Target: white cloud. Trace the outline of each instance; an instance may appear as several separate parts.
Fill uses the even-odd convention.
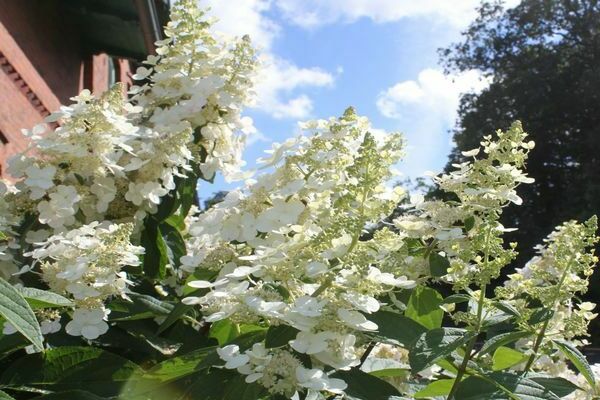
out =
[[[446,75],[440,70],[428,68],[419,73],[417,79],[400,82],[380,93],[377,102],[378,109],[385,117],[400,119],[407,114],[413,117],[415,109],[419,110],[430,118],[440,119],[444,124],[452,124],[456,116],[460,95],[466,92],[479,92],[489,85],[489,80],[483,77],[479,71],[473,70],[453,75]]]
[[[227,34],[239,36],[248,34],[258,47],[261,54],[261,66],[255,90],[257,94],[256,107],[276,118],[296,118],[300,119],[309,117],[313,107],[313,100],[305,93],[300,90],[311,87],[329,87],[333,85],[335,78],[331,73],[318,68],[301,68],[289,61],[275,55],[272,50],[272,44],[281,30],[280,26],[266,15],[273,3],[268,0],[237,0],[233,1],[209,0],[200,2],[202,7],[211,6],[210,14],[218,18],[219,22],[215,25],[215,29]]]
[[[312,100],[305,94],[295,94],[297,89],[309,87],[325,87],[332,86],[335,78],[329,73],[318,68],[300,68],[286,60],[272,56],[265,56],[263,60],[263,66],[258,76],[256,90],[258,97],[257,104],[258,108],[268,111],[274,118],[282,118],[286,117],[300,119],[308,117],[313,109]]]
[[[380,93],[377,100],[377,107],[384,116],[395,119],[399,128],[407,134],[407,141],[409,146],[403,168],[408,176],[418,176],[423,173],[422,166],[427,164],[429,169],[438,169],[442,167],[446,159],[450,138],[448,131],[455,123],[461,94],[468,92],[480,92],[488,86],[490,81],[482,76],[479,71],[473,70],[454,75],[444,75],[442,71],[435,69],[425,69],[419,73],[417,79],[404,81],[398,83]]]
[[[278,0],[276,4],[286,18],[296,24],[305,28],[312,28],[341,21],[346,22],[353,22],[361,18],[368,18],[379,23],[390,22],[409,17],[432,17],[438,22],[445,22],[460,28],[467,26],[475,16],[475,8],[480,4],[480,0],[347,0],[343,1],[337,0]],[[520,0],[508,0],[504,3],[510,7],[518,4]]]

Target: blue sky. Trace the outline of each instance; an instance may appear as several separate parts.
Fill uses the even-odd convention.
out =
[[[258,98],[256,106],[245,113],[253,118],[258,133],[251,138],[245,153],[249,168],[255,167],[254,161],[274,142],[280,142],[297,133],[297,121],[340,115],[347,106],[353,105],[360,114],[368,116],[376,128],[404,132],[407,142],[407,157],[397,168],[410,178],[420,176],[426,171],[441,171],[452,145],[449,130],[454,124],[459,95],[466,91],[480,91],[488,84],[477,71],[469,71],[459,75],[445,76],[438,62],[437,49],[460,39],[460,33],[474,17],[478,0],[287,0],[200,0],[201,6],[211,5],[211,14],[219,19],[214,29],[233,35],[249,34],[259,47],[263,65],[257,88]],[[216,191],[235,188],[239,183],[228,184],[218,177],[214,185],[200,184],[200,197],[204,200]]]

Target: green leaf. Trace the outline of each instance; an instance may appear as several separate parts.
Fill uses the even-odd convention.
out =
[[[32,309],[63,307],[69,307],[74,305],[69,299],[52,292],[29,287],[21,287],[17,289],[19,292],[28,303]]]
[[[432,252],[429,257],[430,272],[433,277],[441,277],[446,275],[447,271],[450,266],[450,263],[448,259],[435,252]]]
[[[378,325],[378,331],[373,334],[374,335],[385,340],[391,340],[397,342],[403,346],[406,347],[413,343],[423,333],[427,331],[425,327],[411,319],[400,314],[388,311],[381,310],[369,315],[367,318]]]
[[[390,377],[401,377],[406,378],[410,375],[410,371],[406,369],[398,368],[386,368],[388,369],[383,369],[371,371],[370,370],[369,374],[379,378]]]
[[[240,335],[240,328],[238,324],[233,324],[230,320],[226,319],[224,320],[218,321],[212,324],[210,328],[209,337],[215,338],[220,346],[222,346],[231,341]]]
[[[143,270],[145,275],[151,279],[160,278],[164,278],[166,275],[166,266],[169,262],[168,257],[168,249],[166,244],[156,222],[152,217],[148,217],[144,224],[144,228],[141,235],[141,244],[145,249],[145,253],[143,259]]]
[[[216,347],[208,347],[196,350],[181,356],[171,358],[158,364],[146,372],[141,371],[130,378],[127,384],[122,390],[121,399],[147,399],[151,394],[169,392],[172,388],[174,392],[177,384],[170,385],[172,383],[185,378],[206,368],[202,363],[208,355],[214,353]]]
[[[447,297],[443,300],[443,304],[455,304],[467,302],[471,300],[471,296],[470,296],[466,294],[454,294]]]
[[[468,232],[474,227],[475,223],[475,219],[472,215],[464,220],[464,228],[465,232]]]
[[[131,302],[126,300],[118,299],[109,304],[109,307],[112,311],[109,318],[112,321],[127,321],[145,319],[152,319],[158,317],[162,317],[170,314],[174,307],[173,304],[160,300],[152,296],[134,293],[130,293]]]
[[[519,311],[513,306],[507,302],[493,302],[492,305],[496,308],[508,314],[518,318],[522,316],[521,315]]]
[[[385,381],[374,376],[366,373],[356,368],[354,368],[348,371],[338,371],[331,375],[332,377],[344,380],[348,386],[345,393],[353,398],[364,400],[387,400],[394,396],[400,396],[400,394],[395,387]]]
[[[540,308],[533,312],[531,316],[528,321],[529,325],[534,325],[549,320],[554,315],[554,311],[550,309],[542,308]]]
[[[505,372],[494,372],[486,375],[489,378],[500,388],[504,390],[507,393],[514,394],[516,399],[525,400],[559,400],[558,396],[540,384],[524,376]]]
[[[273,348],[282,347],[288,344],[290,341],[295,339],[297,334],[299,330],[290,326],[286,325],[278,325],[276,326],[272,326],[268,329],[265,340],[265,344],[266,348]]]
[[[439,306],[443,303],[443,298],[436,290],[422,286],[417,286],[412,293],[409,299],[405,313],[405,316],[410,318],[429,329],[438,328],[440,327],[443,319],[444,312]]]
[[[454,397],[455,400],[506,400],[509,398],[504,391],[499,388],[493,383],[486,380],[480,377],[473,376],[469,376],[458,384]]]
[[[500,346],[495,351],[492,359],[493,363],[492,369],[496,371],[507,369],[524,361],[529,357],[518,351],[504,346]]]
[[[159,229],[167,246],[169,250],[168,254],[170,262],[174,267],[178,267],[181,265],[180,258],[184,256],[187,252],[185,242],[179,230],[174,226],[166,222],[162,222]]]
[[[428,367],[440,359],[444,358],[476,336],[473,332],[470,332],[463,329],[453,328],[436,328],[421,335],[413,345],[409,347],[409,363],[413,372],[417,373]]]
[[[494,336],[486,341],[483,345],[478,354],[480,356],[495,351],[498,347],[507,345],[520,339],[528,336],[532,334],[526,332],[518,331],[516,332],[510,332],[501,334]]]
[[[596,382],[594,374],[585,357],[574,345],[568,342],[560,340],[553,340],[554,345],[566,356],[577,369],[585,378],[593,389],[596,387]]]
[[[429,384],[424,388],[420,390],[414,394],[414,398],[418,399],[421,398],[426,398],[440,396],[448,395],[454,383],[455,379],[440,379]]]
[[[157,332],[159,334],[163,332],[176,322],[182,317],[187,314],[188,311],[193,310],[194,306],[181,303],[177,303],[167,317],[161,324]]]
[[[225,389],[223,400],[256,400],[261,398],[267,394],[267,391],[265,387],[257,383],[245,383],[245,376],[238,375],[229,381]]]
[[[14,398],[10,396],[6,393],[4,391],[0,390],[0,400],[15,400]]]
[[[183,218],[185,218],[189,212],[191,206],[197,202],[196,195],[197,197],[197,183],[198,179],[195,175],[191,175],[183,181],[183,182],[178,188],[178,194],[180,198],[181,206],[179,215]]]
[[[180,400],[225,400],[226,393],[231,390],[227,388],[236,384],[240,377],[237,372],[223,369],[211,369],[209,373],[199,375],[194,377],[193,383],[188,387],[184,394],[175,399]],[[154,397],[150,397],[151,400],[162,400],[162,399]],[[250,400],[249,397],[243,400]],[[143,398],[147,399],[148,397]],[[234,399],[241,400],[243,399]]]
[[[24,386],[55,391],[81,390],[88,391],[100,396],[114,396],[119,394],[122,387],[134,373],[139,373],[140,369],[136,364],[115,354],[93,347],[70,347],[66,346],[50,349],[42,353],[24,356],[13,363],[0,377],[0,384],[7,386]]]
[[[0,277],[0,316],[7,320],[11,325],[31,342],[36,350],[43,351],[43,338],[39,324],[33,311],[27,302],[23,297],[16,289],[16,288]]]
[[[562,398],[568,395],[578,389],[580,389],[578,386],[570,382],[563,378],[558,377],[538,376],[534,376],[533,377],[531,373],[527,373],[527,378],[541,385],[555,394],[560,398]]]

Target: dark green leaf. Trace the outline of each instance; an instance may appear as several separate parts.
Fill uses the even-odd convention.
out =
[[[0,376],[0,385],[25,386],[56,391],[81,390],[89,391],[100,396],[114,396],[119,394],[122,387],[134,373],[140,373],[138,366],[130,361],[119,356],[94,347],[61,347],[48,350],[42,353],[28,355],[17,360]]]
[[[152,279],[159,278],[164,278],[166,275],[166,266],[169,262],[168,257],[168,249],[166,244],[156,222],[152,217],[148,217],[144,224],[144,228],[141,235],[141,243],[145,250],[145,253],[143,259],[143,269],[144,273],[147,277]]]
[[[157,333],[161,333],[163,332],[176,322],[182,317],[187,314],[188,311],[192,310],[195,306],[187,305],[181,303],[177,303],[164,321],[160,325]]]
[[[128,296],[133,300],[131,302],[119,299],[112,302],[109,306],[113,311],[110,315],[110,321],[121,321],[145,319],[151,319],[168,315],[172,312],[174,305],[151,296],[134,293],[132,293]]]
[[[392,340],[406,347],[413,343],[417,338],[427,330],[426,328],[417,322],[400,314],[388,311],[381,310],[369,315],[367,318],[378,325],[378,330],[375,334],[376,336],[385,340]]]
[[[591,387],[596,388],[596,383],[595,376],[585,357],[574,345],[568,342],[560,340],[553,340],[553,342],[558,348],[573,364],[577,369],[585,378],[587,380]]]
[[[0,315],[8,321],[18,331],[29,340],[38,351],[43,351],[43,338],[39,324],[33,311],[27,302],[15,287],[0,277]]]
[[[508,314],[518,318],[521,316],[520,312],[513,306],[510,304],[506,302],[495,302],[491,304],[496,308]]]
[[[454,328],[436,328],[425,333],[420,336],[413,345],[409,347],[409,363],[414,373],[419,372],[428,367],[440,359],[444,358],[476,336],[474,333],[462,329]]]
[[[443,302],[443,298],[436,290],[422,286],[418,286],[413,291],[409,299],[405,313],[405,316],[410,318],[429,329],[437,328],[441,326],[444,313],[440,306]]]
[[[498,347],[507,345],[530,335],[531,334],[527,332],[518,331],[516,332],[510,332],[501,334],[494,336],[486,341],[483,345],[479,352],[479,355],[483,355],[495,351]]]
[[[441,277],[446,275],[447,271],[450,266],[450,263],[447,258],[442,256],[436,252],[432,252],[429,257],[430,274],[434,277]]]
[[[185,242],[177,227],[173,226],[166,222],[162,222],[159,229],[167,246],[170,252],[168,253],[171,265],[175,267],[179,267],[181,265],[180,258],[187,254]]]
[[[387,400],[394,396],[400,396],[400,394],[395,387],[383,380],[355,368],[348,371],[338,371],[332,375],[332,377],[344,380],[348,386],[345,392],[354,398],[364,400]]]
[[[454,397],[455,400],[507,400],[509,398],[505,392],[499,388],[493,383],[479,377],[469,376],[458,384]]]
[[[172,358],[162,362],[146,372],[141,371],[131,377],[122,392],[121,399],[145,399],[160,388],[161,393],[169,390],[170,383],[189,376],[206,368],[203,364],[204,359],[209,355],[215,352],[216,347],[208,347],[193,351],[184,355]]]
[[[540,384],[520,375],[504,372],[494,372],[486,375],[489,378],[498,386],[505,391],[515,395],[516,399],[525,400],[559,400],[558,396],[545,388]]]
[[[548,390],[552,391],[555,394],[560,398],[562,398],[568,395],[578,389],[579,387],[563,378],[558,377],[538,376],[534,376],[530,373],[527,374],[527,378],[541,385]]]
[[[443,304],[455,304],[467,302],[471,300],[471,296],[470,296],[466,294],[454,294],[447,297],[443,300]]]
[[[554,315],[554,311],[550,309],[542,308],[541,308],[534,311],[528,321],[529,325],[534,325],[549,320]]]
[[[291,327],[287,325],[280,325],[276,326],[272,326],[268,329],[265,340],[265,344],[266,348],[273,348],[282,347],[288,344],[290,340],[295,339],[297,334],[299,331],[298,329]]]
[[[465,232],[468,232],[474,227],[475,223],[475,219],[472,215],[464,220],[464,228]]]

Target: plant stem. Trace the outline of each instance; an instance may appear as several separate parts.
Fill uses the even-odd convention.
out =
[[[478,335],[476,335],[469,342],[465,350],[465,354],[461,363],[458,369],[457,374],[452,387],[448,395],[447,400],[452,400],[457,389],[458,385],[461,381],[466,371],[469,362],[471,358],[471,354],[475,346]],[[480,294],[478,302],[477,317],[475,328],[475,332],[479,335],[481,329],[483,310],[484,302],[485,300],[486,286],[487,285],[483,284],[480,290]]]

